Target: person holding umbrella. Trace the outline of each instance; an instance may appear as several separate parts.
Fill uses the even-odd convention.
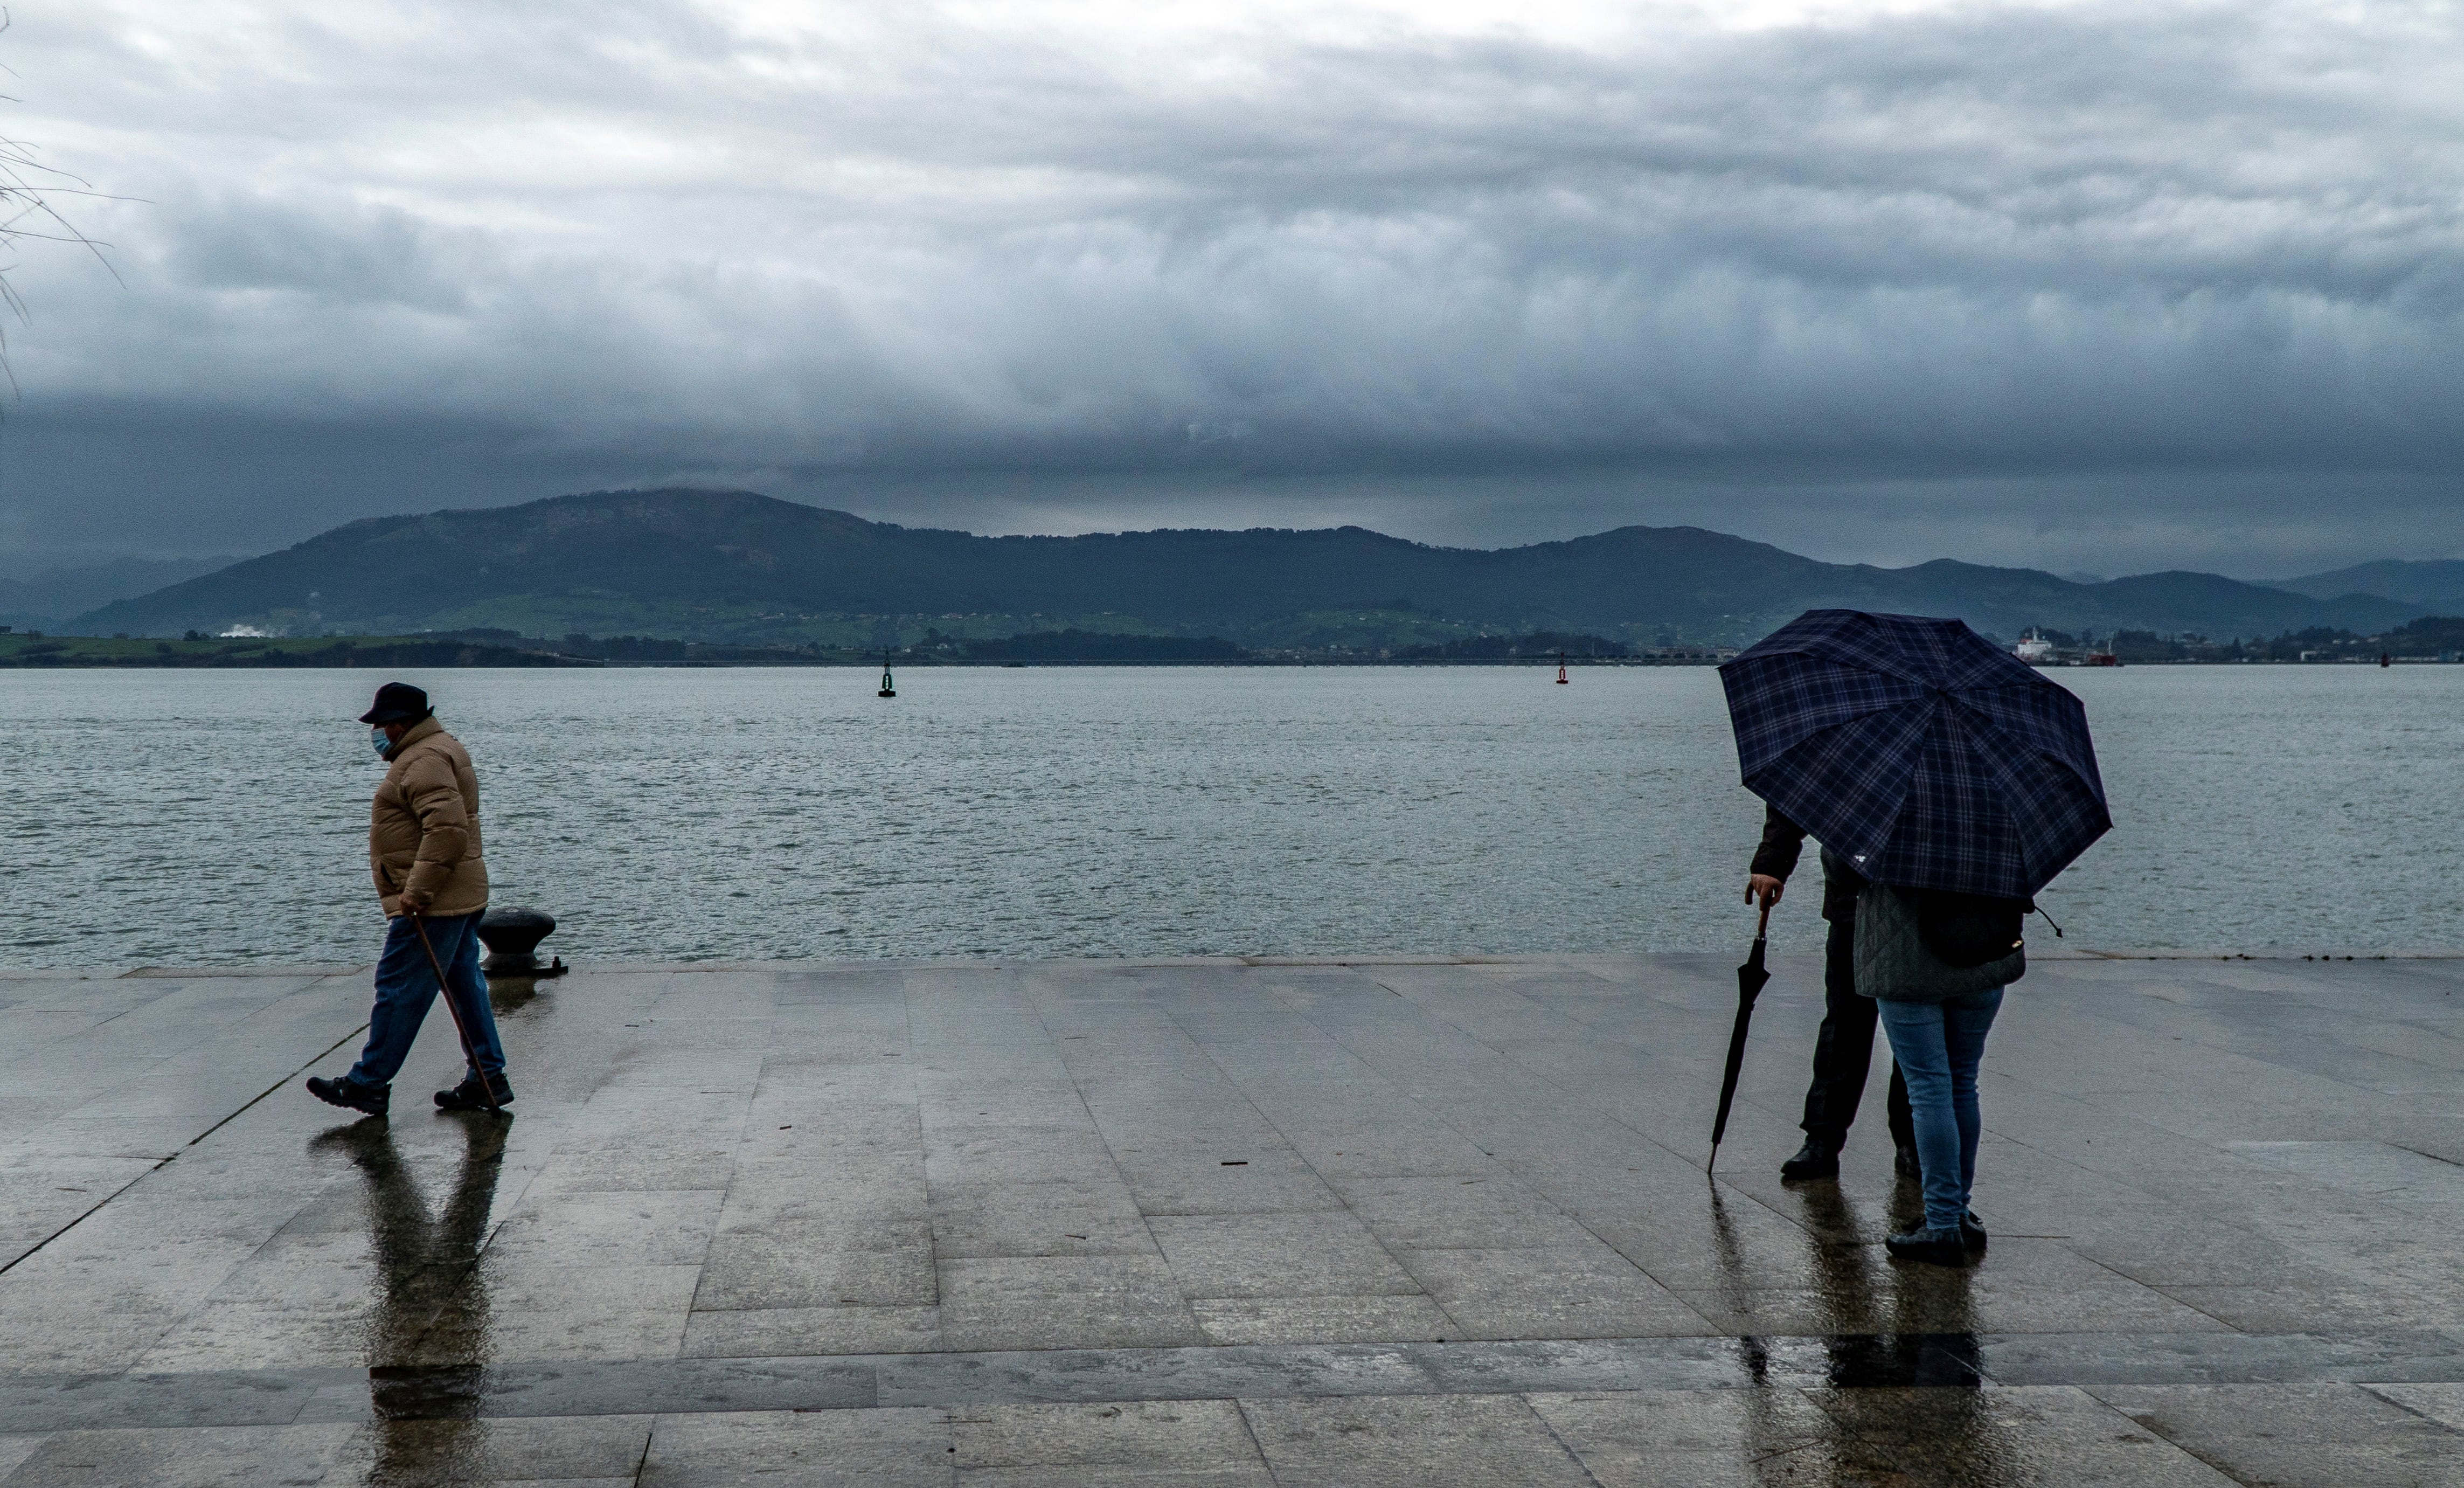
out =
[[[1815,1043],[1813,1070],[1800,1125],[1807,1138],[1798,1151],[1781,1165],[1784,1180],[1834,1178],[1867,1081],[1877,1020],[1874,1001],[1857,995],[1853,980],[1856,904],[1865,879],[1828,848],[1820,855],[1823,881],[1822,918],[1827,923],[1824,979],[1825,1008]],[[1779,901],[1800,856],[1806,831],[1769,805],[1762,837],[1750,864],[1746,898],[1767,913]],[[1886,1098],[1887,1125],[1896,1150],[1895,1166],[1903,1176],[1917,1177],[1919,1168],[1906,1085],[1895,1060]]]
[[[1969,1208],[1980,1122],[1975,1076],[2003,988],[2025,970],[2018,927],[2035,894],[2112,825],[2079,700],[1956,620],[1830,610],[1808,611],[1721,667],[1746,785],[1789,823],[1801,824],[1865,884],[1856,895],[1852,978],[1857,994],[1878,1000],[1880,1018],[1906,1081],[1925,1195],[1925,1227],[1888,1238],[1893,1255],[1955,1265],[1985,1246],[1985,1233]]]
[[[458,1086],[435,1093],[435,1104],[445,1110],[496,1109],[514,1099],[479,959],[478,925],[490,893],[482,852],[476,775],[466,749],[437,722],[423,689],[391,681],[382,686],[361,722],[371,725],[371,746],[389,767],[374,797],[369,836],[369,865],[389,928],[375,973],[375,998],[365,1048],[354,1067],[340,1079],[309,1078],[306,1089],[320,1100],[380,1118],[388,1112],[391,1080],[403,1064],[441,986],[463,1045],[467,1070]]]

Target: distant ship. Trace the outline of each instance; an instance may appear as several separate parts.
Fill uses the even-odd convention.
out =
[[[2090,648],[2082,655],[2074,655],[2066,659],[2057,654],[2056,645],[2032,630],[2013,645],[2013,654],[2018,660],[2031,665],[2058,665],[2102,667],[2118,667],[2122,664],[2117,655],[2108,650]]]

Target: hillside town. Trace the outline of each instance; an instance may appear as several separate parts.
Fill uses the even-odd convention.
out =
[[[2039,666],[2109,666],[2164,663],[2320,662],[2330,663],[2450,663],[2464,659],[2464,618],[2431,615],[2379,633],[2362,634],[2346,630],[2318,627],[2283,633],[2272,638],[2229,638],[2221,641],[2192,633],[2167,636],[2144,630],[2122,630],[2099,638],[2042,628],[2030,629],[2012,648],[2018,659]]]

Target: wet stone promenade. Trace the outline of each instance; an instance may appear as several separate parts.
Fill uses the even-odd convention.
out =
[[[585,967],[563,981],[496,990],[521,1096],[509,1121],[432,1114],[426,1097],[455,1066],[450,1023],[433,1017],[386,1122],[350,1121],[297,1090],[302,1075],[344,1069],[364,1017],[365,973],[0,978],[0,1483],[313,1484],[2464,1484],[2464,961],[2047,960],[2013,994],[1989,1054],[1979,1210],[1994,1235],[1989,1258],[1966,1273],[1894,1265],[1878,1241],[1916,1212],[1879,1133],[1880,1074],[1839,1183],[1780,1184],[1819,1007],[1813,959],[1784,958],[1763,1006],[1718,1184],[1703,1168],[1734,980],[1726,960],[1639,957],[1507,961]]]

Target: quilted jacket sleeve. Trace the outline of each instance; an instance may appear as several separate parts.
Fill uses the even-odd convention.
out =
[[[431,750],[409,763],[399,784],[420,823],[422,833],[416,856],[402,892],[411,908],[423,908],[445,884],[469,849],[471,833],[468,811],[449,759]]]

